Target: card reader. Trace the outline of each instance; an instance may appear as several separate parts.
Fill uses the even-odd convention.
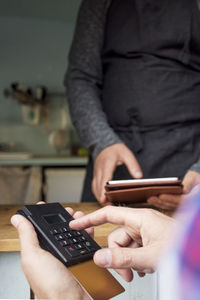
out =
[[[124,291],[124,289],[114,277],[112,276],[108,270],[98,267],[93,261],[93,256],[95,252],[101,248],[85,230],[72,230],[69,226],[69,222],[74,218],[58,203],[48,203],[50,204],[34,205],[26,205],[20,210],[17,213],[22,215],[28,219],[32,224],[36,231],[40,245],[44,249],[48,251],[66,265],[78,281],[94,300],[106,300]]]

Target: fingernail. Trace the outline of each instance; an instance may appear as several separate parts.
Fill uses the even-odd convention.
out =
[[[105,267],[109,267],[111,265],[112,259],[112,255],[110,249],[102,249],[98,251],[95,254],[95,263],[96,263],[100,266]]]
[[[69,222],[69,227],[73,227],[74,223],[76,224],[78,221],[77,220],[73,220]]]
[[[12,215],[11,222],[14,227],[17,227],[20,221],[20,220],[19,216],[15,215],[13,217]]]
[[[138,171],[135,173],[135,177],[140,178],[142,177],[142,172]]]
[[[155,271],[152,267],[152,269],[145,269],[141,271],[146,274],[150,274],[154,272]]]

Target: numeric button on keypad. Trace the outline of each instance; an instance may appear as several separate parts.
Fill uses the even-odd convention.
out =
[[[57,235],[56,234],[55,238],[57,241],[65,239],[63,238],[65,237],[61,234]]]
[[[56,229],[51,229],[50,232],[51,234],[55,235],[59,233],[60,232]]]
[[[60,245],[64,247],[65,246],[69,245],[69,242],[65,240],[61,240],[60,243]]]
[[[80,241],[86,241],[86,238],[83,236],[81,236],[77,239]]]
[[[70,232],[66,232],[68,233],[65,233],[65,236],[68,238],[72,238],[73,237],[71,233]]]
[[[80,250],[78,249],[83,249],[85,247],[83,245],[79,243],[80,244],[76,244],[74,245],[75,249]]]
[[[72,239],[73,243],[77,243],[79,241],[75,238]]]
[[[80,237],[82,235],[80,231],[78,231],[72,230],[71,232],[74,237]]]

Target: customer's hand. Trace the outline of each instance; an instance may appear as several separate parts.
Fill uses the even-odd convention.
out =
[[[141,178],[143,175],[140,166],[132,152],[128,148],[127,146],[121,143],[119,143],[110,146],[101,151],[98,155],[95,161],[94,166],[94,172],[92,184],[92,190],[95,196],[100,203],[104,205],[106,204],[105,190],[104,187],[107,181],[111,180],[116,167],[120,165],[125,164],[131,176],[135,178]]]
[[[111,206],[107,206],[95,212],[70,222],[71,229],[84,229],[94,225],[99,225],[108,222],[122,226],[109,235],[108,242],[109,248],[98,250],[94,256],[94,260],[97,265],[107,268],[115,268],[118,273],[127,281],[131,281],[133,277],[132,268],[142,275],[145,273],[151,273],[155,270],[160,254],[168,241],[168,234],[171,227],[175,221],[171,218],[151,209],[137,209]]]
[[[173,210],[177,208],[183,200],[185,200],[188,198],[190,198],[190,194],[195,186],[200,183],[200,173],[193,171],[188,171],[185,176],[183,180],[183,187],[184,185],[183,193],[182,195],[166,194],[162,194],[157,197],[150,197],[147,201],[148,203],[153,205],[158,208],[170,210]]]
[[[90,299],[75,280],[73,276],[69,270],[61,262],[48,252],[40,248],[36,233],[31,223],[25,218],[19,215],[14,215],[11,219],[12,224],[15,226],[18,231],[19,235],[21,252],[21,261],[23,270],[32,289],[38,299],[77,300],[86,300]],[[78,213],[79,217],[82,214]]]

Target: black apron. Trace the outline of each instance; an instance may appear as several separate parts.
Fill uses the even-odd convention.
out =
[[[102,107],[107,116],[108,123],[135,155],[142,169],[145,178],[177,176],[182,178],[193,163],[200,159],[200,14],[196,0],[114,0],[108,10],[103,51],[102,50],[103,73]],[[90,158],[84,187],[82,201],[96,201],[91,192],[91,185],[93,164]],[[119,166],[114,175],[114,179],[126,179],[131,178],[125,166]]]

